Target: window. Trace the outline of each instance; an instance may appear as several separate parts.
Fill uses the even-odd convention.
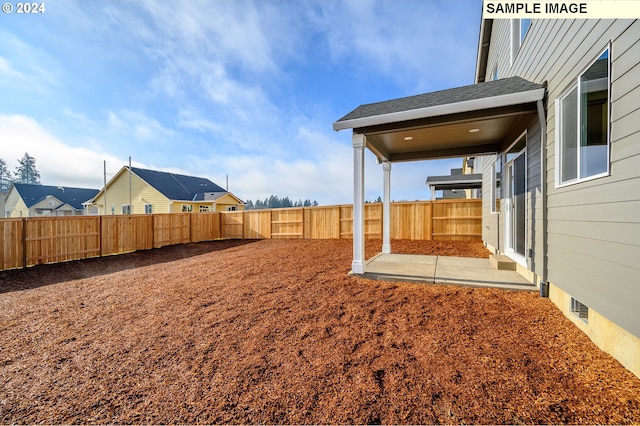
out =
[[[181,212],[192,212],[193,210],[193,205],[188,205],[184,204],[183,203]]]
[[[153,212],[153,205],[149,204],[145,204],[145,214],[152,214]]]
[[[531,25],[531,19],[520,19],[520,44],[521,46]]]
[[[588,318],[589,310],[588,306],[580,302],[576,299],[572,297],[571,300],[571,312],[579,318],[585,322],[588,322]]]
[[[530,28],[532,23],[531,19],[510,19],[511,43],[510,64],[513,64],[520,48],[523,43],[526,36]]]
[[[125,215],[131,214],[131,205],[125,204],[127,205],[122,205],[122,214]]]
[[[557,142],[556,169],[556,183],[560,185],[574,183],[608,174],[609,168],[609,129],[610,75],[609,48],[607,48],[572,85],[564,95],[556,100],[556,138]]]
[[[499,75],[497,63],[494,67],[494,69],[492,75],[492,81],[498,80],[499,79]]]
[[[500,154],[497,154],[494,162],[491,168],[491,213],[498,213],[500,210],[501,186],[502,159]]]
[[[237,206],[228,206],[227,209],[227,211],[235,211],[237,210],[236,207]]]
[[[202,212],[209,212],[210,210],[210,206],[206,205],[200,205],[199,207],[199,211]]]

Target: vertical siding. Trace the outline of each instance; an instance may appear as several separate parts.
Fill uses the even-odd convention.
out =
[[[640,323],[637,318],[637,307],[640,303],[640,172],[640,74],[640,23],[636,20],[534,20],[513,64],[501,77],[516,75],[535,82],[548,84],[546,149],[548,196],[548,277],[551,282],[635,335],[640,337]],[[612,62],[610,176],[557,188],[555,180],[555,101],[596,58],[610,42]],[[533,163],[532,158],[540,158],[540,151],[534,152],[535,146],[528,146],[528,178],[531,221],[528,236],[536,252],[530,266],[536,273],[543,260],[536,253],[541,250],[539,198],[532,190],[540,185],[539,162]],[[494,21],[491,54],[505,55],[508,40],[505,22]],[[491,63],[499,58],[488,60],[487,74],[492,72]]]

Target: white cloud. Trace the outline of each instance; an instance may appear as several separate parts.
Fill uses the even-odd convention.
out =
[[[117,166],[116,170],[111,169],[109,173],[115,173],[124,162],[104,152],[98,152],[85,148],[68,146],[49,133],[37,122],[32,118],[20,115],[0,115],[0,140],[8,142],[3,144],[2,157],[6,162],[9,170],[13,171],[26,151],[36,159],[36,167],[40,174],[42,183],[46,185],[61,185],[78,187],[101,188],[103,180],[103,160],[112,167]]]
[[[117,113],[112,112],[108,112],[108,122],[111,131],[119,134],[132,136],[136,141],[162,143],[175,136],[175,132],[165,127],[156,119],[152,117],[148,117],[145,113],[141,111],[124,110]]]
[[[316,18],[316,24],[324,29],[330,47],[328,51],[333,62],[339,64],[347,62],[368,73],[373,70],[413,90],[443,86],[452,81],[466,81],[470,83],[473,76],[473,65],[477,46],[468,44],[469,38],[477,38],[477,27],[459,25],[456,29],[456,22],[468,21],[469,16],[476,16],[480,23],[480,9],[476,3],[460,7],[460,2],[446,2],[411,0],[402,2],[402,7],[398,7],[398,3],[373,0],[339,2],[322,2],[322,11]]]

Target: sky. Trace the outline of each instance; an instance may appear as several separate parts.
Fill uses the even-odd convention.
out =
[[[35,158],[43,185],[102,188],[106,160],[107,180],[131,160],[134,166],[209,178],[224,188],[229,181],[229,190],[243,200],[263,199],[270,196],[317,200],[321,205],[353,203],[353,153],[350,130],[333,131],[332,124],[360,105],[424,93],[473,83],[482,5],[482,0],[135,0],[46,0],[44,14],[0,13],[0,156],[12,172],[26,151]],[[392,164],[391,198],[398,201],[430,198],[425,181],[428,176],[449,174],[449,169],[461,167],[461,158]],[[372,201],[382,194],[383,174],[372,153],[366,152],[365,199]]]

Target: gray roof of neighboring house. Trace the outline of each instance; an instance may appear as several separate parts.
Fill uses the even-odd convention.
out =
[[[227,192],[222,188],[206,178],[194,177],[167,172],[163,172],[133,167],[132,172],[134,173],[169,199],[174,200],[188,201],[205,200],[205,194]]]
[[[443,105],[461,103],[480,99],[531,91],[543,88],[543,86],[516,76],[508,78],[448,89],[386,101],[362,105],[338,120],[338,122],[389,114]]]
[[[196,194],[195,198],[192,200],[197,201],[214,201],[222,197],[227,194],[229,193],[225,191],[221,192],[205,192]]]
[[[426,181],[426,185],[431,185],[442,188],[453,189],[462,189],[481,188],[482,184],[482,176],[481,172],[476,174],[463,174],[436,176],[429,176]]]
[[[62,202],[70,205],[77,210],[83,209],[83,203],[93,198],[100,191],[96,189],[76,188],[72,187],[54,186],[15,183],[13,186],[16,190],[28,208],[29,208],[47,198],[47,196],[53,196]]]

